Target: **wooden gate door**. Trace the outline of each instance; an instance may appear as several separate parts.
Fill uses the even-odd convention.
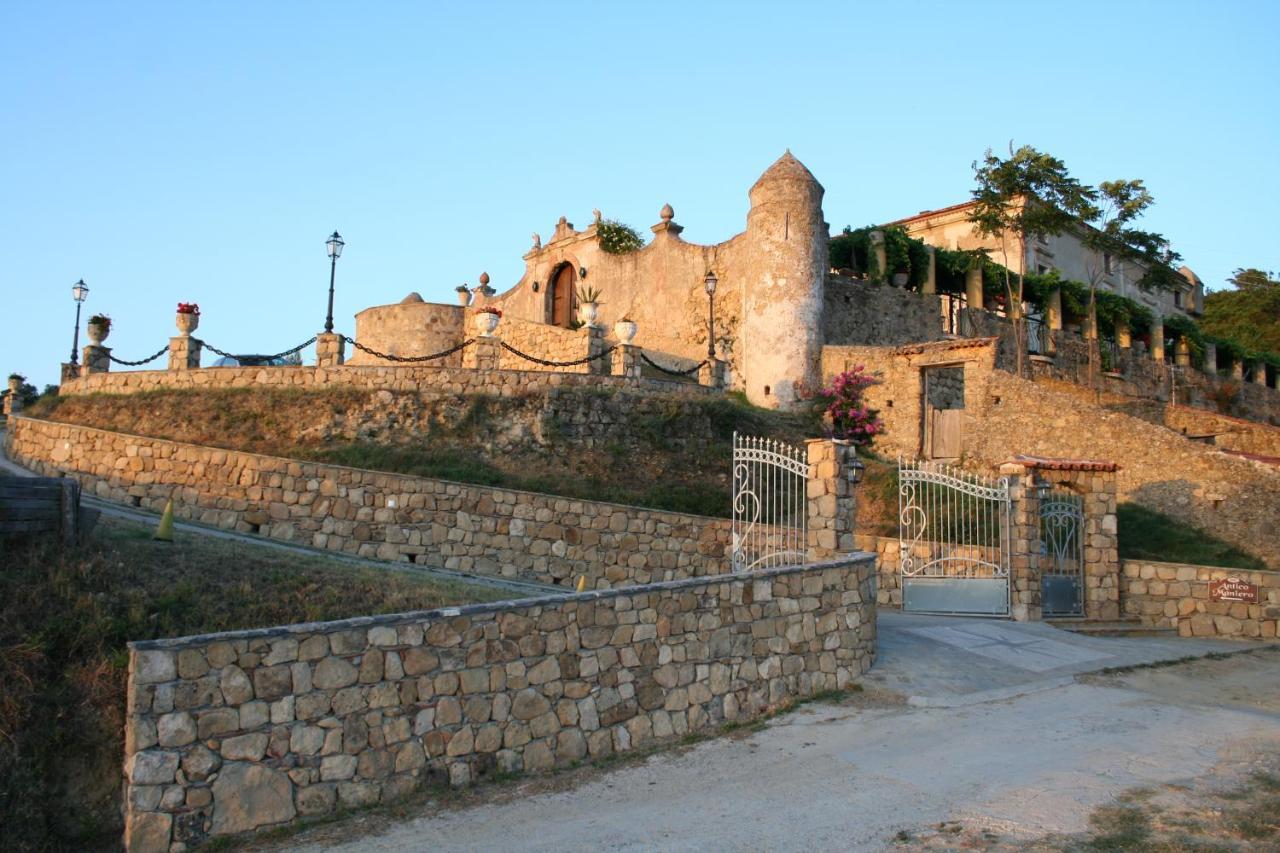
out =
[[[552,285],[552,324],[560,327],[569,328],[572,322],[573,314],[575,280],[576,276],[572,267],[566,264],[562,266],[556,275]]]

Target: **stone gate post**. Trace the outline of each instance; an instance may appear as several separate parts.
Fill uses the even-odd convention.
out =
[[[860,482],[864,466],[857,460],[855,447],[849,442],[825,438],[806,440],[807,459],[810,471],[807,489],[808,559],[813,560],[825,560],[841,553],[854,552],[854,528],[856,517],[856,486]]]
[[[1020,460],[1001,465],[1000,475],[1009,481],[1010,511],[1009,535],[1010,539],[1010,600],[1012,618],[1018,621],[1038,621],[1041,617],[1040,538],[1040,507],[1039,492],[1035,487],[1031,470]]]
[[[486,336],[482,335],[476,337],[470,346],[463,350],[462,363],[463,367],[480,370],[493,370],[498,368],[500,362],[501,346],[500,338],[495,335]]]
[[[337,333],[318,333],[316,337],[316,363],[318,367],[333,367],[342,365],[345,361],[345,339]]]
[[[100,345],[91,344],[83,347],[81,361],[81,375],[105,372],[110,372],[110,355],[111,349]]]
[[[635,379],[639,379],[641,375],[641,364],[640,355],[642,348],[634,344],[625,344],[619,343],[612,354],[612,375]]]
[[[199,369],[201,359],[202,341],[189,335],[170,337],[168,369],[172,371],[179,370]]]

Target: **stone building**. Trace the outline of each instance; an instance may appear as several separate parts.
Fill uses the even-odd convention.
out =
[[[970,217],[975,202],[967,202],[933,210],[924,211],[888,224],[903,227],[910,235],[935,247],[952,250],[987,249],[993,261],[1004,264],[1015,273],[1046,273],[1056,269],[1064,279],[1087,283],[1096,275],[1100,276],[1099,287],[1132,299],[1150,309],[1159,317],[1173,314],[1198,315],[1203,309],[1204,288],[1202,282],[1188,266],[1178,270],[1186,280],[1186,286],[1169,292],[1143,289],[1138,283],[1147,271],[1142,265],[1122,261],[1094,251],[1084,245],[1078,233],[1072,231],[1031,241],[1024,247],[1011,246],[1006,264],[998,239],[975,233]]]

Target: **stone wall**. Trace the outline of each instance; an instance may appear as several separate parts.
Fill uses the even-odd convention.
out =
[[[1250,571],[1141,560],[1127,560],[1122,563],[1121,596],[1125,616],[1140,618],[1147,625],[1176,628],[1181,636],[1216,636],[1275,639],[1280,615],[1280,571]],[[1209,582],[1227,578],[1237,578],[1258,587],[1258,603],[1210,601]]]
[[[899,554],[900,550],[899,538],[860,534],[855,536],[855,543],[858,550],[875,554],[878,580],[877,587],[877,606],[894,609],[902,609],[902,597]]]
[[[713,389],[690,383],[655,379],[524,370],[481,370],[432,366],[355,366],[351,364],[333,367],[234,367],[176,371],[153,370],[87,374],[63,383],[59,393],[65,395],[100,393],[131,393],[167,388],[226,388],[346,386],[376,390],[411,391],[428,398],[463,395],[485,395],[508,396],[540,392],[559,387],[654,389],[662,393],[699,394],[713,393]]]
[[[862,345],[890,346],[939,340],[943,338],[943,318],[940,299],[936,294],[923,294],[879,282],[828,275],[826,279],[823,325],[825,343],[829,346]]]
[[[337,811],[395,799],[430,781],[466,785],[492,772],[536,772],[667,742],[735,720],[750,719],[799,697],[850,685],[871,666],[875,652],[875,568],[870,554],[827,563],[518,602],[131,644],[126,730],[126,848],[133,853],[149,853]]]
[[[567,329],[547,324],[528,321],[512,317],[503,317],[496,334],[503,342],[524,353],[547,361],[562,362],[577,361],[603,349],[603,328]],[[500,353],[498,365],[504,370],[550,371],[578,373],[608,373],[612,362],[606,357],[582,364],[566,367],[541,365],[503,349]]]
[[[465,325],[470,319],[462,306],[424,302],[418,294],[411,294],[401,303],[364,309],[355,316],[355,339],[363,345],[380,352],[403,357],[420,356],[447,350],[475,333]],[[373,365],[390,363],[353,347],[349,354],[351,365]],[[461,365],[461,353],[455,353],[440,360],[437,364],[442,367],[457,367]]]
[[[1165,426],[1185,435],[1204,437],[1206,441],[1216,447],[1243,453],[1273,457],[1280,457],[1280,428],[1190,407],[1150,404],[1144,406],[1136,404],[1117,409]]]
[[[348,468],[205,447],[26,418],[12,418],[6,439],[10,458],[45,474],[75,476],[90,495],[160,510],[172,497],[177,517],[319,548],[387,560],[409,560],[457,570],[530,579],[550,583],[574,583],[583,576],[591,589],[720,573],[727,570],[728,520]]]

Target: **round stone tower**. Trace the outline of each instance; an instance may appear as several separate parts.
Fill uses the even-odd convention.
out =
[[[820,380],[822,336],[823,287],[828,264],[828,229],[821,206],[824,190],[807,168],[788,151],[764,172],[748,193],[751,202],[746,233],[747,277],[742,287],[741,383],[751,403],[772,408],[789,408],[795,404],[798,381],[814,388]]]

